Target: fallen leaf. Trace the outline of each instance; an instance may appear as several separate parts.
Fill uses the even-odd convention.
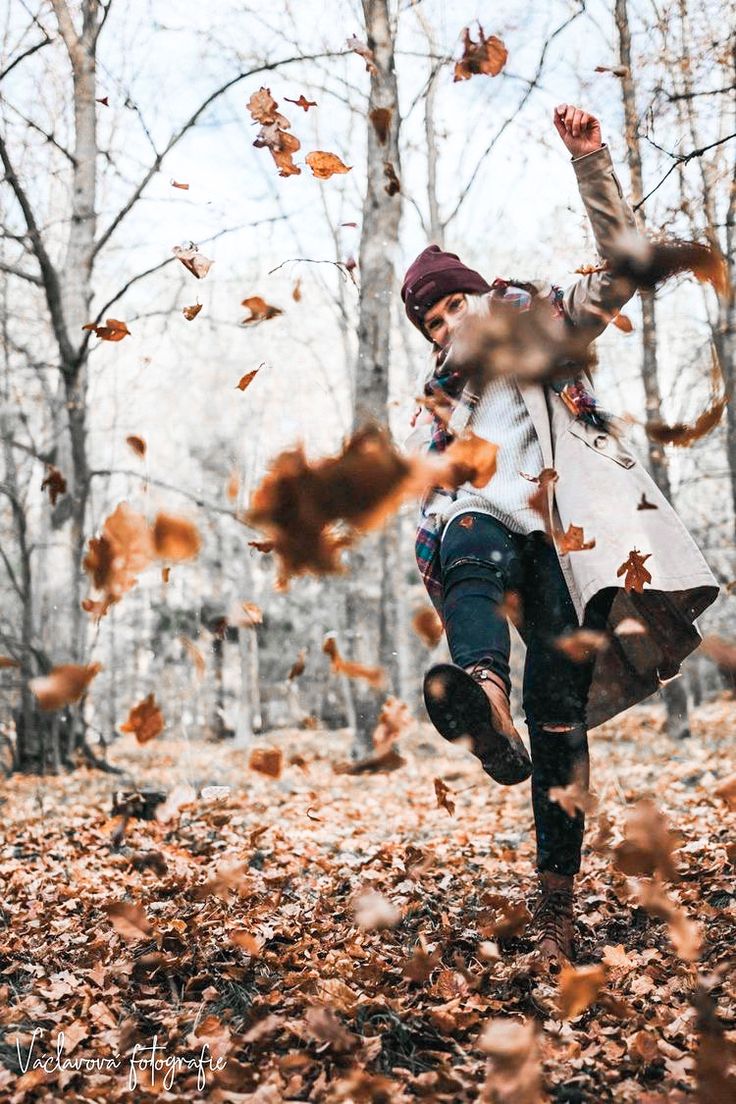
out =
[[[716,785],[714,792],[717,796],[726,802],[730,809],[736,809],[736,772],[728,776]]]
[[[333,1010],[328,1007],[312,1007],[308,1008],[305,1017],[305,1023],[308,1031],[315,1040],[323,1046],[327,1045],[336,1054],[344,1054],[355,1048],[359,1041],[358,1037],[346,1029],[338,1018]]]
[[[241,305],[250,311],[250,315],[243,320],[242,324],[249,324],[266,320],[279,315],[283,314],[283,310],[269,304],[262,298],[258,296],[253,296],[242,300]]]
[[[50,466],[41,484],[41,491],[48,489],[51,505],[55,506],[59,496],[67,491],[67,484],[66,480],[59,469],[53,466]]]
[[[154,693],[150,692],[141,702],[131,708],[127,720],[119,725],[119,731],[134,734],[138,743],[143,744],[155,739],[164,730],[165,724],[162,712],[156,702]]]
[[[313,106],[317,106],[317,102],[313,101],[308,101],[302,93],[297,101],[288,97],[284,97],[286,102],[290,102],[302,108],[306,112],[308,112],[309,108]]]
[[[254,935],[250,932],[243,930],[230,931],[230,940],[236,946],[252,957],[257,957],[261,954],[264,945],[263,940]]]
[[[651,583],[652,577],[649,571],[643,566],[646,560],[651,557],[651,553],[642,555],[635,549],[630,552],[629,557],[617,570],[617,578],[624,574],[624,590],[628,592],[633,590],[641,594],[646,583]]]
[[[136,435],[130,435],[126,437],[126,442],[131,449],[140,457],[144,457],[146,454],[147,448],[145,440],[141,437]]]
[[[116,932],[128,941],[132,942],[149,938],[154,933],[143,906],[123,901],[118,901],[102,905]]]
[[[214,261],[211,260],[200,254],[198,246],[191,242],[186,246],[175,246],[171,250],[189,272],[190,271],[198,280],[204,278],[207,274]]]
[[[468,27],[463,29],[463,55],[455,64],[453,81],[458,82],[479,74],[494,76],[498,75],[506,64],[508,53],[502,41],[494,35],[485,37],[482,26],[478,23],[479,40],[475,42],[472,38]]]
[[[37,699],[40,707],[44,711],[55,711],[80,699],[93,679],[103,667],[98,661],[85,665],[68,664],[56,666],[46,675],[35,677],[29,680],[28,686]]]
[[[200,679],[204,677],[206,673],[206,664],[204,656],[200,649],[194,644],[195,643],[183,634],[179,638],[182,644],[194,662],[196,674]]]
[[[125,322],[111,318],[107,318],[104,326],[93,323],[86,324],[82,326],[82,330],[94,332],[99,339],[107,341],[116,342],[131,334]]]
[[[346,166],[337,155],[324,151],[319,150],[308,153],[305,159],[312,171],[314,176],[319,179],[328,179],[335,174],[343,174],[351,171],[352,166]]]

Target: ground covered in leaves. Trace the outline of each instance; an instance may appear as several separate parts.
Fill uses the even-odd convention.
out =
[[[428,726],[415,726],[380,770],[358,774],[340,772],[350,750],[345,732],[286,731],[255,738],[268,753],[166,737],[140,747],[130,735],[118,739],[108,757],[128,773],[120,780],[85,768],[60,778],[14,778],[3,784],[0,937],[0,1099],[11,1101],[207,1100],[212,1102],[347,1101],[655,1102],[724,1101],[734,1092],[727,1065],[736,1039],[734,976],[734,741],[736,703],[723,700],[695,711],[693,739],[673,745],[663,734],[658,710],[641,708],[591,734],[592,780],[600,805],[590,816],[583,870],[577,889],[578,968],[564,979],[540,976],[524,928],[532,900],[534,843],[529,785],[504,789],[490,782],[467,751],[445,745]],[[169,800],[150,821],[111,816],[113,789],[166,789]],[[145,1068],[155,1039],[159,1069]]]

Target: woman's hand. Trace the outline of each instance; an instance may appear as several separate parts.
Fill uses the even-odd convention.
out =
[[[553,116],[555,127],[562,140],[572,157],[579,157],[601,148],[602,144],[600,125],[598,120],[592,115],[572,105],[568,105],[563,103],[555,107]]]

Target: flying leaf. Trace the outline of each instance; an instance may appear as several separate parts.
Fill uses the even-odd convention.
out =
[[[202,304],[197,302],[195,305],[185,306],[182,311],[185,319],[191,321],[198,315],[202,308]]]
[[[388,139],[393,111],[391,108],[379,107],[370,111],[369,117],[377,136],[378,140],[381,145],[385,145]]]
[[[313,101],[308,101],[302,93],[297,101],[288,97],[284,97],[286,102],[290,102],[302,108],[306,113],[311,106],[317,106],[317,102]]]
[[[603,66],[596,66],[593,72],[601,73],[608,72],[617,77],[623,77],[628,75],[629,69],[625,66],[617,66],[613,67]]]
[[[120,341],[126,336],[131,335],[125,322],[111,318],[107,318],[104,326],[91,323],[82,326],[82,330],[94,332],[97,337],[102,340],[114,342]]]
[[[675,238],[654,242],[632,231],[621,234],[612,250],[612,259],[608,262],[612,275],[632,279],[639,288],[654,288],[665,280],[680,273],[690,271],[700,282],[709,282],[717,293],[726,296],[732,293],[729,287],[727,262],[720,252],[710,245]]]
[[[358,926],[366,931],[381,930],[395,927],[400,923],[401,915],[397,907],[384,896],[375,890],[365,890],[354,899],[355,921]]]
[[[197,279],[201,279],[205,277],[214,262],[203,255],[199,253],[199,247],[191,241],[188,246],[176,246],[172,248],[172,253],[177,257],[187,270],[191,272]]]
[[[648,438],[662,444],[667,444],[679,447],[686,447],[705,436],[720,423],[723,413],[728,402],[728,397],[724,395],[713,400],[710,406],[700,414],[693,424],[683,423],[666,424],[660,421],[646,422],[645,428]]]
[[[352,166],[346,166],[338,156],[329,152],[319,150],[308,153],[306,157],[306,162],[312,170],[314,176],[320,179],[328,179],[335,174],[343,174],[351,171]]]
[[[41,491],[48,489],[51,505],[55,506],[59,496],[67,491],[67,484],[66,480],[59,469],[53,466],[50,466],[41,484]]]
[[[182,634],[179,638],[182,644],[194,663],[196,673],[198,678],[203,678],[206,672],[206,664],[204,656],[200,649],[187,637]]]
[[[236,386],[237,389],[244,391],[252,382],[255,378],[258,372],[263,365],[260,365],[259,368],[254,369],[243,375]]]
[[[352,36],[346,39],[346,43],[350,51],[351,51],[362,57],[366,63],[366,70],[373,74],[379,72],[375,63],[373,51],[364,43],[355,36]]]
[[[109,106],[109,96],[105,96],[100,98],[96,98],[95,102],[97,102],[104,106]]]
[[[171,569],[168,565],[161,568],[161,576],[163,584],[168,584],[170,580],[170,575]]]
[[[254,296],[244,299],[240,304],[250,311],[250,315],[243,320],[242,324],[250,324],[256,322],[260,322],[277,316],[283,314],[283,310],[269,304],[262,298],[258,296]]]
[[[726,671],[736,670],[736,645],[715,634],[709,634],[704,637],[699,649],[720,667]]]
[[[233,501],[237,499],[240,489],[241,482],[239,473],[237,470],[233,470],[230,475],[226,487],[226,494],[229,500]]]
[[[231,619],[230,623],[242,627],[251,628],[263,623],[263,611],[256,603],[244,601],[240,603],[236,616]]]
[[[293,287],[292,292],[292,298],[295,302],[299,302],[302,298],[301,285],[301,279],[297,279]]]
[[[152,937],[153,930],[142,906],[123,901],[107,903],[102,906],[117,933],[127,940],[132,942]]]
[[[443,630],[442,621],[433,607],[426,606],[416,611],[412,620],[413,629],[428,648],[434,648],[441,638]]]
[[[6,656],[0,655],[0,669],[15,668],[19,668],[21,665],[19,661]]]
[[[644,563],[652,554],[648,553],[642,556],[638,550],[634,549],[630,553],[628,559],[617,569],[617,577],[624,575],[624,588],[625,592],[635,591],[641,593],[646,583],[651,583],[652,577],[648,569],[644,567]]]
[[[637,510],[641,510],[658,509],[657,505],[651,503],[647,500],[644,492],[642,492],[640,501],[637,505]]]
[[[278,112],[278,104],[272,96],[269,88],[262,86],[258,91],[252,94],[247,104],[248,109],[254,121],[267,125],[275,123],[282,127],[288,128],[290,124],[286,118]]]
[[[396,696],[389,695],[382,706],[375,729],[372,734],[372,742],[375,751],[380,754],[384,753],[405,733],[413,726],[413,719],[408,706]]]
[[[178,182],[172,178],[170,181],[170,185],[175,188],[183,190],[189,190],[190,185],[188,183]]]
[[[668,895],[660,880],[656,879],[651,882],[638,881],[636,885],[636,898],[639,904],[650,913],[663,919],[667,922],[670,937],[676,952],[684,961],[693,962],[699,958],[702,944],[703,934],[701,925],[689,918],[681,907],[675,904]]]
[[[192,558],[198,555],[201,545],[201,538],[195,525],[187,519],[170,515],[159,513],[155,519],[152,530],[153,543],[156,555],[162,559],[176,562]]]
[[[292,665],[287,675],[287,681],[291,681],[301,675],[305,671],[306,657],[306,653],[305,649],[301,649],[296,659]]]
[[[433,781],[438,808],[445,808],[449,815],[453,816],[455,812],[455,804],[449,796],[452,792],[442,779],[435,777]]]
[[[606,980],[607,973],[605,965],[592,965],[577,967],[565,964],[560,972],[559,983],[559,1006],[562,1017],[566,1019],[573,1019],[579,1016],[593,1003]]]
[[[390,197],[400,192],[401,188],[399,179],[391,162],[384,162],[384,175],[387,182],[383,188]]]
[[[252,749],[248,763],[249,768],[272,778],[279,778],[281,774],[283,765],[283,755],[281,749],[268,747],[257,747]]]
[[[87,665],[66,664],[55,667],[46,675],[36,677],[28,681],[29,688],[36,697],[42,711],[55,711],[80,699],[93,679],[103,667],[98,661]]]
[[[628,333],[633,332],[633,324],[627,315],[621,314],[619,311],[611,320],[613,325],[623,332]]]
[[[141,437],[137,435],[130,435],[126,437],[126,444],[140,457],[144,457],[146,453],[147,448],[145,440]]]
[[[290,121],[277,110],[278,105],[271,95],[270,89],[263,87],[250,97],[247,105],[253,119],[262,124],[261,129],[253,143],[256,148],[268,148],[279,170],[279,175],[283,177],[301,174],[301,169],[293,163],[293,154],[302,147],[300,141],[292,134],[288,132],[291,125]]]
[[[549,789],[548,794],[550,800],[559,804],[569,818],[573,818],[578,810],[590,814],[596,811],[598,803],[597,798],[591,793],[586,784],[582,771],[578,767],[574,773],[572,780],[565,786],[554,786]]]
[[[623,842],[614,848],[615,865],[626,875],[651,875],[658,871],[666,879],[672,881],[680,880],[673,858],[673,853],[677,840],[668,827],[666,819],[650,799],[642,799],[630,811],[626,822]]]
[[[463,29],[463,56],[455,63],[453,82],[466,80],[477,74],[495,76],[499,74],[505,65],[509,53],[500,39],[493,35],[485,37],[482,26],[478,24],[479,39],[476,43],[472,38],[468,27]]]
[[[336,640],[333,635],[328,635],[323,642],[322,651],[329,656],[333,673],[343,674],[351,678],[362,678],[375,688],[381,688],[385,683],[385,673],[381,667],[364,665],[356,662],[346,660],[340,655]]]
[[[591,549],[595,546],[596,542],[594,538],[586,542],[584,538],[584,531],[582,527],[570,524],[566,532],[557,533],[559,542],[558,547],[561,554],[566,554],[571,552]]]
[[[138,743],[143,744],[157,737],[164,730],[165,724],[163,715],[155,700],[155,696],[152,691],[140,702],[131,708],[127,720],[119,725],[119,731],[134,734]]]
[[[556,648],[561,651],[574,662],[582,663],[587,661],[599,652],[604,650],[608,645],[608,639],[605,633],[596,630],[581,628],[564,634],[556,638],[554,642]]]

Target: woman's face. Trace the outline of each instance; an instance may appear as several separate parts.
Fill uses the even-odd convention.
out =
[[[466,295],[461,292],[456,292],[442,298],[427,311],[423,320],[424,327],[434,344],[440,348],[444,348],[449,342],[454,329],[464,315],[467,309],[467,302]]]

